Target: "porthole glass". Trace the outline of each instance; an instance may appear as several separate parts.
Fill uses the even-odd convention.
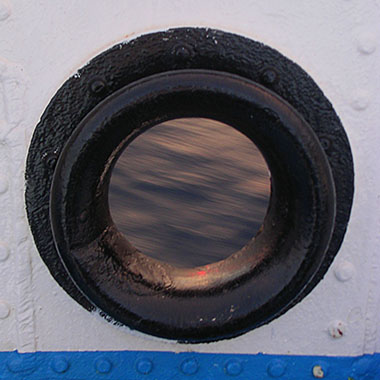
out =
[[[243,247],[258,231],[266,214],[270,193],[270,181],[269,170],[260,152],[251,140],[235,129],[223,123],[214,120],[202,118],[181,118],[159,124],[137,137],[124,151],[118,160],[113,171],[109,191],[109,199],[111,215],[118,228],[136,248],[146,255],[179,267],[195,267],[223,260]]]

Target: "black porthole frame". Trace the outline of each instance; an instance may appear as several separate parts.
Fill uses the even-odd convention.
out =
[[[334,182],[336,201],[336,212],[332,237],[321,264],[307,283],[279,310],[262,315],[258,320],[235,325],[224,332],[222,325],[209,334],[194,328],[191,334],[174,333],[141,327],[138,323],[130,326],[155,335],[190,342],[209,341],[236,336],[271,320],[286,311],[308,294],[324,275],[341,245],[349,218],[353,195],[353,166],[351,153],[347,137],[338,117],[329,102],[315,83],[300,67],[269,47],[241,36],[214,30],[198,28],[181,28],[142,36],[125,44],[118,44],[96,57],[63,84],[48,106],[35,130],[29,151],[26,170],[26,204],[30,226],[39,252],[54,278],[73,298],[88,310],[94,310],[94,305],[77,287],[65,268],[56,249],[50,222],[50,192],[56,163],[74,130],[89,113],[109,96],[130,84],[147,77],[171,71],[188,70],[206,70],[231,74],[255,82],[284,100],[298,112],[315,133],[326,155]]]

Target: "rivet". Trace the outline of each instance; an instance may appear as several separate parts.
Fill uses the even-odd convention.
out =
[[[226,363],[225,368],[226,373],[231,376],[235,376],[239,375],[242,371],[242,366],[240,362],[234,359],[230,360]]]
[[[0,301],[0,319],[4,319],[8,317],[10,313],[10,307],[6,302],[2,301]]]
[[[52,370],[57,373],[63,373],[67,371],[69,367],[69,363],[65,358],[59,357],[60,358],[56,358],[52,361],[51,366]]]
[[[90,88],[91,92],[95,94],[99,94],[103,92],[103,91],[106,87],[106,83],[102,80],[100,79],[96,79],[91,83]]]
[[[261,80],[266,84],[272,84],[276,82],[278,78],[278,74],[277,73],[274,69],[270,68],[265,69],[261,75]]]
[[[341,261],[336,267],[334,271],[336,278],[340,281],[344,282],[350,280],[353,276],[355,272],[355,268],[353,264],[347,261]]]
[[[330,139],[326,137],[322,137],[321,139],[320,137],[320,142],[322,147],[324,150],[328,150],[331,146],[331,141]]]
[[[183,374],[190,375],[194,374],[198,371],[199,365],[198,367],[198,362],[194,359],[187,359],[183,361],[181,365],[181,370]]]
[[[284,361],[280,360],[272,360],[269,364],[267,368],[268,375],[274,377],[280,377],[285,373],[286,369],[286,364]]]
[[[136,369],[139,373],[144,374],[148,374],[152,371],[153,367],[153,364],[151,360],[146,358],[141,358],[143,359],[139,359],[136,364]]]
[[[46,167],[50,169],[54,169],[55,166],[57,161],[58,156],[56,152],[45,152],[43,155],[43,159]]]
[[[95,364],[95,369],[96,367],[97,372],[102,373],[108,373],[111,371],[112,367],[112,363],[107,359],[105,358],[101,358],[97,360]]]
[[[10,359],[7,363],[7,367],[10,372],[15,373],[25,374],[29,374],[35,371],[37,367],[35,357],[33,354],[20,354],[22,355],[17,355],[17,356]]]
[[[11,8],[9,2],[6,0],[0,0],[0,21],[3,21],[7,19],[11,14]]]
[[[83,223],[85,223],[86,222],[88,218],[88,214],[87,210],[83,210],[79,216],[79,221]]]
[[[368,107],[369,103],[369,98],[368,94],[364,91],[359,91],[355,96],[352,102],[351,103],[352,108],[358,111],[362,111],[366,109]]]
[[[376,38],[372,34],[363,32],[363,33],[358,36],[358,43],[357,48],[360,53],[367,55],[369,55],[375,52],[376,48]]]
[[[20,358],[14,358],[16,359],[12,359],[7,362],[7,367],[10,372],[17,373],[22,371],[23,363],[22,359]]]
[[[328,331],[329,329],[329,333],[334,339],[341,338],[345,333],[345,325],[342,321],[336,320],[330,324]]]
[[[360,376],[364,375],[369,372],[368,371],[371,364],[371,360],[368,358],[361,358],[359,359],[353,363],[352,368],[354,375],[360,375]]]
[[[2,176],[0,178],[0,194],[3,194],[8,190],[9,186],[7,179]]]
[[[184,44],[182,44],[174,47],[173,52],[176,56],[181,58],[184,59],[189,58],[192,54],[192,47]]]
[[[323,378],[327,375],[328,369],[328,368],[327,364],[323,363],[319,363],[319,364],[314,365],[312,371],[314,377],[317,378]]]
[[[268,374],[272,377],[279,377],[283,376],[286,370],[286,364],[284,361],[280,360],[274,360],[270,362],[267,368],[267,370]]]
[[[8,259],[10,252],[8,247],[4,242],[0,242],[0,262],[2,262]]]

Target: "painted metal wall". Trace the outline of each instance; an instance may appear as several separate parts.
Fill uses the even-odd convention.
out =
[[[380,259],[379,255],[380,199],[379,151],[380,87],[380,0],[320,0],[312,2],[296,0],[191,1],[180,0],[114,1],[89,0],[83,1],[52,1],[0,0],[0,210],[2,217],[0,221],[0,350],[25,352],[44,351],[136,350],[185,352],[298,355],[332,355],[357,356],[380,351]],[[142,34],[179,26],[204,26],[240,34],[269,45],[297,63],[311,75],[332,103],[347,132],[353,153],[355,169],[355,196],[350,224],[342,247],[326,276],[304,300],[284,315],[269,324],[237,338],[208,344],[184,345],[147,336],[124,327],[113,326],[97,315],[89,313],[68,296],[53,280],[35,248],[25,215],[24,196],[24,166],[29,142],[43,110],[62,83],[90,59],[117,42],[130,40]]]

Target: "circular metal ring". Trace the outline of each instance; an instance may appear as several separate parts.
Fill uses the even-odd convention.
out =
[[[86,116],[68,140],[59,158],[54,175],[51,193],[51,220],[54,238],[60,255],[74,282],[92,302],[109,315],[126,325],[157,336],[188,341],[208,341],[240,334],[269,320],[282,311],[309,282],[322,262],[333,230],[335,213],[335,190],[330,168],[326,157],[314,132],[293,108],[273,93],[246,79],[226,73],[196,70],[180,70],[148,77],[124,87],[104,100]],[[129,243],[123,234],[119,232],[111,219],[108,204],[108,187],[113,165],[124,148],[138,135],[148,128],[164,121],[181,117],[204,117],[218,120],[237,128],[256,144],[266,159],[272,175],[272,188],[270,204],[261,232],[238,251],[225,260],[197,268],[178,268],[145,256]]]
[[[29,151],[26,170],[26,203],[29,221],[39,253],[56,280],[76,301],[89,310],[93,310],[98,306],[115,318],[135,328],[160,336],[195,342],[214,340],[237,335],[276,317],[301,300],[321,280],[341,245],[350,215],[353,193],[353,169],[351,152],[345,132],[330,103],[310,77],[298,66],[271,48],[237,35],[203,28],[184,28],[144,35],[125,44],[117,45],[96,57],[75,75],[66,81],[51,101],[35,130]],[[269,295],[254,289],[256,312],[244,316],[243,309],[236,313],[235,324],[226,322],[236,312],[233,302],[226,313],[215,314],[207,323],[196,319],[183,325],[175,321],[177,312],[181,315],[181,304],[187,294],[187,310],[192,305],[192,316],[204,306],[198,302],[209,295],[201,292],[203,271],[189,280],[186,275],[164,265],[161,273],[171,270],[177,285],[170,294],[182,302],[170,304],[166,321],[155,320],[150,324],[135,317],[142,311],[147,318],[155,307],[142,304],[148,290],[159,292],[164,299],[171,284],[163,278],[157,283],[157,271],[150,277],[149,263],[153,263],[137,253],[129,256],[135,260],[137,268],[127,265],[133,286],[128,294],[134,291],[141,309],[125,314],[119,310],[113,294],[110,301],[98,294],[84,294],[88,289],[98,287],[88,279],[94,274],[81,272],[86,265],[75,267],[79,257],[70,258],[67,252],[84,243],[76,240],[63,244],[66,237],[84,236],[87,228],[93,235],[104,225],[112,226],[105,198],[107,178],[118,154],[134,135],[111,133],[113,140],[103,140],[99,152],[109,167],[102,167],[98,156],[93,157],[98,165],[89,168],[85,176],[67,184],[68,188],[83,188],[83,181],[94,187],[98,173],[105,173],[92,202],[87,193],[69,194],[68,202],[59,202],[63,177],[54,181],[54,191],[50,194],[56,163],[60,162],[55,173],[81,173],[74,166],[69,170],[66,165],[76,162],[84,169],[86,161],[73,155],[72,147],[77,146],[69,136],[87,130],[91,117],[115,103],[125,90],[129,93],[145,88],[152,98],[152,84],[160,84],[163,98],[170,102],[161,102],[158,95],[150,107],[160,104],[155,115],[145,119],[145,124],[133,129],[138,133],[161,121],[181,116],[204,116],[225,122],[242,131],[260,147],[271,169],[273,179],[271,205],[261,234],[245,250],[259,252],[260,241],[268,245],[270,253],[263,261],[257,255],[233,255],[239,264],[234,268],[228,258],[223,265],[223,276],[207,274],[207,279],[211,281],[210,292],[223,302],[234,301],[235,287],[247,290],[254,278],[266,279],[267,290],[285,296],[268,301]],[[172,99],[162,84],[168,79],[172,86],[171,91],[177,91],[173,84],[180,75],[194,79],[199,75],[216,90],[213,96],[198,82],[202,102],[188,90]],[[296,256],[285,254],[297,249],[307,256],[298,256],[301,265],[291,286],[279,292],[280,281],[273,285],[273,274],[282,258],[293,257],[294,261],[287,275],[289,280],[296,269]],[[316,188],[298,178],[303,195],[294,187],[295,198],[281,184],[294,183],[286,163],[298,153],[302,157],[299,168],[294,160],[292,164],[310,180],[310,172],[319,173]],[[305,235],[299,240],[285,232],[298,228],[294,210],[301,213],[301,219],[313,230],[318,232],[323,239],[306,243]],[[248,133],[247,104],[251,101],[256,104],[254,117],[276,126],[269,130],[256,125]],[[335,186],[335,215],[329,205],[327,215],[320,215],[320,210],[312,208],[312,218],[305,216],[307,207],[318,204],[330,205]],[[273,253],[268,231],[272,231],[276,242],[294,242],[281,254]],[[72,204],[71,196],[80,202],[78,210],[61,208],[59,204]],[[252,265],[251,256],[261,262],[253,273],[242,264]],[[285,133],[292,124],[299,126],[297,136]],[[283,160],[276,161],[272,146],[277,146]],[[242,112],[231,112],[232,101],[240,105]],[[252,299],[247,291],[241,304],[250,304]],[[125,242],[116,231],[114,237],[125,247]],[[50,213],[52,217],[59,254],[53,236]],[[259,99],[270,106],[261,108],[255,103]],[[280,199],[290,202],[289,207],[281,207]],[[245,88],[253,97],[244,100]],[[91,151],[84,149],[85,157],[92,157]],[[293,155],[283,154],[285,145]],[[110,234],[106,233],[103,241],[109,243]],[[309,249],[319,253],[314,256],[308,255]],[[126,264],[121,260],[117,266],[122,269]],[[142,115],[136,113],[133,120],[141,119]],[[192,99],[192,107],[183,98]],[[224,106],[216,108],[211,100],[219,104]],[[114,124],[106,123],[108,132]],[[217,77],[223,82],[211,82]],[[328,189],[329,197],[321,189]],[[119,281],[124,284],[120,271]],[[122,108],[121,118],[127,110]],[[222,304],[216,303],[219,312]],[[70,223],[65,225],[66,215]],[[331,174],[333,186],[328,179]],[[310,153],[305,147],[310,145]],[[72,233],[77,228],[78,235]],[[99,272],[108,268],[103,266]],[[210,317],[211,303],[208,307]]]

